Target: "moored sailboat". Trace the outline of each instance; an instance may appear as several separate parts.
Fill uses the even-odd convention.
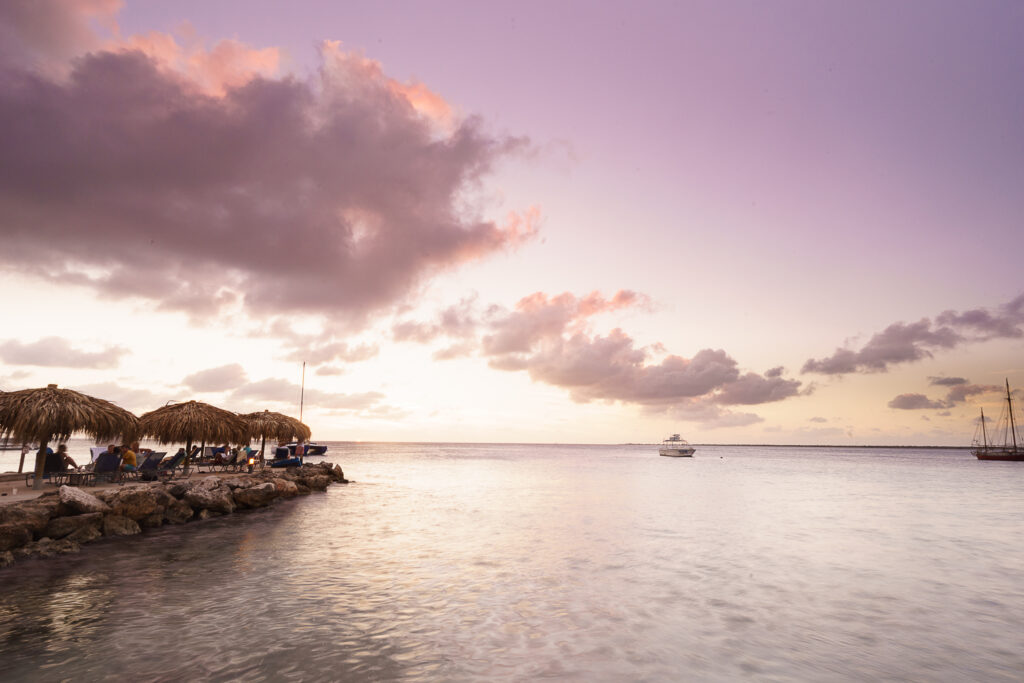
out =
[[[980,460],[1009,461],[1024,461],[1024,441],[1017,432],[1017,420],[1015,416],[1011,393],[1007,378],[1006,383],[1006,404],[1004,411],[996,425],[996,433],[1002,433],[1002,444],[990,442],[983,409],[982,407],[979,430],[981,438],[980,444],[976,436],[972,453]]]

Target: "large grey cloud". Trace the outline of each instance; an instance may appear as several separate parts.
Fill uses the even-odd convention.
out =
[[[0,266],[86,286],[107,295],[143,297],[164,308],[204,315],[230,305],[257,316],[309,313],[357,321],[412,294],[431,274],[514,246],[534,235],[534,221],[513,216],[502,225],[468,210],[466,201],[498,160],[524,145],[526,140],[490,135],[478,118],[440,124],[415,106],[418,101],[367,59],[325,45],[322,71],[313,79],[255,77],[218,95],[138,50],[93,51],[74,62],[65,78],[51,77],[9,54],[0,65],[0,208]]]
[[[99,351],[84,351],[73,348],[67,339],[56,337],[48,337],[32,342],[23,342],[16,340],[8,340],[0,344],[0,360],[10,365],[27,365],[51,367],[106,369],[116,367],[122,357],[129,353],[127,349],[119,346],[111,346]]]
[[[896,409],[906,410],[929,409],[938,409],[946,407],[942,401],[933,400],[922,394],[918,393],[900,394],[889,401],[888,407]]]
[[[954,386],[967,384],[968,382],[967,378],[957,377],[950,377],[932,376],[928,378],[930,384],[936,386]]]
[[[964,402],[972,396],[1001,391],[1001,387],[997,385],[983,385],[971,384],[964,378],[954,378],[930,377],[930,384],[940,386],[949,386],[945,399],[931,399],[921,393],[910,393],[898,395],[888,403],[888,407],[903,410],[936,409],[947,409]]]
[[[891,365],[907,363],[933,357],[936,351],[954,349],[963,344],[999,338],[1019,338],[1024,336],[1024,294],[992,310],[981,308],[960,312],[946,311],[932,319],[924,318],[914,323],[896,322],[871,337],[860,349],[837,348],[831,356],[819,359],[807,359],[801,372],[839,375],[857,372],[886,372]]]

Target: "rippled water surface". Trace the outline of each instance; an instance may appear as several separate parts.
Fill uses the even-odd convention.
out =
[[[355,483],[262,510],[85,546],[81,554],[0,570],[0,644],[4,679],[267,680],[761,680],[1021,680],[1024,672],[1024,463],[983,463],[955,450],[701,447],[693,460],[658,457],[650,447],[583,446],[338,444],[329,453]]]

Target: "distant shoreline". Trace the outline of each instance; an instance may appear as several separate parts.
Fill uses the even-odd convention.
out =
[[[867,449],[919,449],[948,450],[952,449],[961,450],[970,450],[972,446],[947,446],[943,445],[935,446],[901,445],[847,445],[825,444],[743,444],[717,443],[699,444],[695,443],[690,445],[705,447],[709,446],[724,447],[763,447],[786,448],[844,448]],[[652,446],[660,444],[635,443],[617,444],[617,445],[632,446]]]

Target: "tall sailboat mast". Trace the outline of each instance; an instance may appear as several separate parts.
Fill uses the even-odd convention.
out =
[[[1012,406],[1012,401],[1011,394],[1008,383],[1008,378],[1006,378],[1006,384],[1009,419],[1010,429],[1015,452],[1017,448],[1016,431]]]
[[[304,379],[305,373],[306,363],[304,360],[302,367],[302,378],[300,394],[300,414],[299,421],[302,421],[304,401]]]
[[[981,426],[983,437],[983,446],[986,451],[988,447],[987,444],[987,436],[986,432],[984,412],[982,406],[981,411]]]

